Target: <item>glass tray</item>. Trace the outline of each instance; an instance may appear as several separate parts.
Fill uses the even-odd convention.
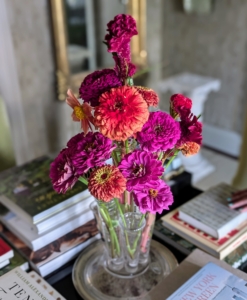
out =
[[[88,247],[84,249],[74,264],[72,275],[73,283],[77,291],[82,298],[86,300],[105,299],[109,300],[122,299],[128,300],[137,299],[150,299],[148,295],[151,290],[164,278],[176,268],[178,264],[176,259],[172,253],[165,246],[153,240],[152,239],[150,253],[150,261],[149,266],[145,272],[138,276],[130,276],[127,278],[120,278],[115,276],[107,271],[104,265],[104,257],[102,254],[104,250],[103,246],[103,242],[99,241],[94,242]]]

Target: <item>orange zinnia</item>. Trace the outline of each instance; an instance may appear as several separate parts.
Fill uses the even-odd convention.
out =
[[[178,148],[181,150],[182,154],[186,156],[190,156],[198,153],[200,149],[200,145],[196,144],[198,143],[192,142],[188,142],[184,144],[180,147]]]
[[[90,123],[90,122],[93,123],[93,117],[91,113],[92,109],[92,107],[87,103],[80,104],[80,103],[76,97],[74,95],[70,89],[67,92],[68,98],[67,96],[66,102],[73,110],[72,117],[73,121],[81,122],[81,127],[86,135],[90,126],[91,131],[92,129]]]
[[[91,194],[97,199],[105,202],[109,202],[114,198],[119,198],[122,193],[126,190],[126,180],[120,171],[116,166],[106,165],[96,168],[91,174],[88,183],[88,188]]]
[[[113,88],[109,91],[102,94],[99,99],[99,106],[95,108],[94,120],[95,124],[99,129],[101,133],[110,139],[120,141],[124,141],[138,132],[141,131],[142,127],[147,120],[149,116],[148,107],[146,102],[138,91],[134,87],[126,86],[122,86],[117,88]]]

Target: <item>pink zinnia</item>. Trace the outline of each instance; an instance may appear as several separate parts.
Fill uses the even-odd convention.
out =
[[[98,105],[99,103],[99,98],[101,94],[105,92],[110,90],[112,88],[117,87],[122,85],[122,83],[116,72],[112,69],[102,69],[104,70],[96,71],[86,76],[81,85],[79,89],[79,92],[81,97],[84,101],[89,103],[94,107]]]
[[[162,167],[162,162],[156,159],[153,154],[145,151],[135,150],[135,151],[124,156],[118,167],[124,176],[127,180],[127,190],[130,191],[134,190],[140,185],[146,184],[148,182],[152,182],[157,180],[163,174],[164,170],[163,165]]]
[[[72,188],[77,181],[79,176],[70,158],[71,154],[68,148],[62,150],[56,158],[51,164],[50,171],[50,177],[52,181],[53,187],[58,193],[65,193],[68,189]]]
[[[78,134],[70,139],[67,145],[70,150],[72,154],[71,156],[71,160],[76,170],[77,174],[82,175],[86,173],[90,169],[105,164],[105,161],[111,157],[111,153],[115,146],[112,141],[98,132],[93,133],[89,132],[86,136],[82,133]]]
[[[170,205],[173,203],[173,196],[171,192],[170,187],[162,180],[160,179],[155,182],[150,184],[150,183],[138,187],[138,190],[135,190],[133,194],[136,205],[138,206],[141,212],[145,214],[145,213],[149,212],[153,214],[157,212],[161,214],[163,210],[168,210]]]
[[[170,115],[165,112],[158,111],[150,113],[149,119],[144,125],[141,131],[137,135],[137,139],[140,144],[142,149],[146,151],[156,152],[160,151],[164,151],[170,149],[172,149],[177,142],[180,137],[181,133],[180,126],[179,128],[179,123],[174,120]]]
[[[190,110],[185,108],[179,110],[181,120],[180,123],[181,133],[181,137],[177,143],[177,146],[180,147],[185,144],[189,142],[193,142],[198,144],[199,145],[203,144],[202,143],[202,123],[198,121],[198,118],[190,112]]]

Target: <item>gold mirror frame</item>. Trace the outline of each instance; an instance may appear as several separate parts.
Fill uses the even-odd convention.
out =
[[[87,71],[74,74],[70,74],[67,51],[67,33],[65,21],[65,9],[63,0],[50,0],[51,10],[55,49],[56,69],[57,91],[57,96],[60,101],[65,101],[68,87],[72,89],[75,94],[78,94],[78,89],[82,81],[91,71]],[[146,0],[129,0],[127,6],[127,13],[133,16],[137,23],[138,35],[133,37],[131,44],[132,61],[140,68],[146,67],[147,58],[146,45]]]

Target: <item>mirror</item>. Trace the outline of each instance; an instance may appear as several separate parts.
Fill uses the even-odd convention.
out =
[[[56,67],[57,91],[57,98],[62,101],[66,99],[67,88],[71,88],[75,94],[78,94],[78,89],[84,77],[98,68],[96,60],[96,53],[95,16],[95,1],[91,0],[50,0],[55,49]],[[125,12],[133,16],[136,21],[139,34],[133,37],[131,46],[132,56],[132,61],[140,68],[146,67],[147,54],[145,45],[146,31],[146,0],[130,0],[125,2]],[[110,9],[109,5],[103,9]],[[100,38],[103,40],[104,36]]]

